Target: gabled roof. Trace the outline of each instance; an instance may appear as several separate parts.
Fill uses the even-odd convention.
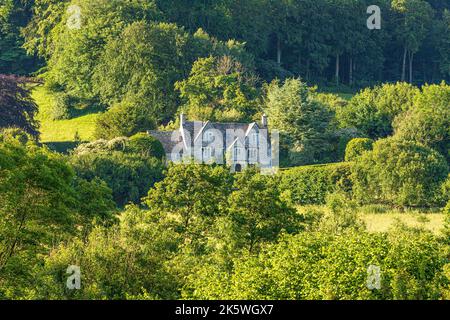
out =
[[[231,146],[228,146],[227,150],[229,150],[233,148],[235,146],[240,144],[240,147],[245,147],[245,145],[240,138],[236,138],[230,145]]]
[[[148,131],[148,134],[152,136],[161,142],[166,153],[166,154],[170,154],[177,144],[180,143],[181,139],[181,135],[179,131],[162,131],[150,130],[152,131]]]
[[[147,132],[161,142],[167,154],[171,153],[175,146],[183,140],[185,150],[193,146],[194,142],[198,140],[207,129],[211,128],[220,131],[223,137],[224,144],[230,141],[226,139],[232,139],[229,148],[235,145],[239,141],[241,145],[245,146],[245,138],[250,134],[251,130],[255,128],[259,129],[258,123],[254,122],[249,124],[245,123],[225,123],[205,121],[207,122],[199,121],[185,121],[180,129],[175,131],[149,131]],[[236,136],[227,136],[227,130],[239,131],[243,132],[244,136],[234,137]],[[187,133],[192,141],[186,141],[185,133]]]
[[[250,124],[242,123],[228,123],[212,122],[208,121],[204,122],[198,121],[186,121],[183,126],[183,129],[187,131],[195,143],[201,136],[203,132],[210,128],[215,129],[220,131],[225,138],[227,130],[232,130],[237,131],[242,130],[242,131],[246,137],[249,134],[252,128],[258,125],[254,122]]]

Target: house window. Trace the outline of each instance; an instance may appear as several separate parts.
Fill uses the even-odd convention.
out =
[[[256,160],[257,158],[257,149],[255,148],[250,148],[249,151],[249,159]]]
[[[214,135],[212,131],[208,131],[206,132],[204,137],[206,142],[210,142],[214,140],[213,139]]]
[[[235,159],[239,159],[241,156],[242,152],[242,148],[237,147],[236,149],[235,147]]]
[[[258,142],[258,133],[252,133],[251,135],[250,144],[253,146],[257,146]]]
[[[207,159],[211,158],[212,154],[212,148],[210,147],[206,147],[204,148],[203,149],[203,156],[206,160]]]

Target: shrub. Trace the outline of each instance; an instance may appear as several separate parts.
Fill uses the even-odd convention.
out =
[[[285,195],[289,196],[292,202],[297,205],[320,204],[324,204],[328,194],[340,189],[346,192],[350,192],[352,188],[350,179],[351,171],[351,163],[337,163],[335,164],[319,165],[298,167],[286,170],[282,172],[281,189]]]
[[[352,161],[363,154],[365,151],[369,151],[372,149],[374,141],[372,139],[366,138],[355,138],[350,141],[347,145],[345,153],[345,161]]]
[[[140,202],[141,197],[145,195],[154,183],[162,179],[163,164],[156,158],[143,157],[139,155],[128,154],[117,151],[112,152],[90,153],[75,155],[71,158],[71,163],[75,169],[78,176],[90,181],[97,177],[105,181],[112,190],[114,199],[119,206],[123,206],[129,202],[136,203]]]
[[[95,136],[99,139],[110,139],[122,136],[131,136],[137,133],[155,128],[156,124],[150,113],[150,110],[146,107],[134,102],[122,102],[122,103],[114,105],[111,109],[100,116],[97,120],[95,132]]]
[[[444,276],[444,272],[449,273],[445,248],[440,239],[426,232],[401,228],[397,228],[388,235],[384,234],[349,230],[341,235],[331,236],[324,232],[303,232],[296,235],[286,235],[276,244],[269,245],[258,255],[241,255],[233,260],[232,271],[222,270],[204,260],[201,266],[188,278],[188,287],[193,289],[185,292],[183,298],[198,299],[222,299],[301,300],[318,299],[348,300],[441,299],[448,290],[448,279]],[[372,290],[368,288],[368,269],[370,265],[378,266],[380,270],[380,280],[381,290]]]
[[[328,194],[326,198],[326,203],[328,210],[321,220],[318,226],[320,231],[328,234],[332,234],[336,235],[344,233],[350,229],[362,231],[364,230],[364,224],[358,216],[355,203],[349,199],[347,195],[340,191],[334,193]]]
[[[414,102],[414,108],[405,114],[397,118],[394,123],[395,135],[398,139],[410,141],[423,144],[436,150],[446,157],[450,164],[450,86],[443,83],[440,85],[434,85],[424,86],[421,94],[417,96]]]
[[[52,108],[51,112],[51,116],[52,120],[59,120],[70,119],[71,117],[71,111],[73,100],[70,96],[64,93],[59,93],[55,95],[55,102]]]
[[[145,133],[139,133],[129,138],[127,147],[126,148],[126,152],[144,155],[145,156],[152,156],[162,160],[165,156],[165,151],[160,141],[149,135]]]
[[[363,138],[366,136],[356,128],[344,128],[335,130],[334,135],[334,140],[335,140],[333,152],[336,160],[331,162],[340,162],[345,160],[345,154],[348,143],[352,140],[356,138]]]
[[[139,133],[129,138],[127,137],[119,137],[109,140],[100,139],[92,142],[79,145],[73,152],[74,155],[79,155],[91,153],[97,153],[118,151],[129,154],[139,155],[146,158],[153,157],[160,159],[164,159],[165,151],[160,141],[145,133]]]
[[[418,88],[406,83],[398,83],[396,84],[385,84],[372,89],[368,88],[363,90],[352,98],[346,106],[337,110],[337,118],[341,127],[355,127],[371,138],[382,138],[391,135],[393,131],[392,122],[396,116],[412,108],[413,104],[414,98],[419,92]]]
[[[441,187],[448,174],[448,168],[445,158],[436,151],[424,146],[389,138],[377,141],[374,145],[373,151],[367,152],[360,157],[356,159],[352,172],[353,190],[355,198],[362,203],[382,203],[403,206],[433,206],[442,202],[442,196]]]

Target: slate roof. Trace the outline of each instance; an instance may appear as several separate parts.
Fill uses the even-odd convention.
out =
[[[174,148],[181,140],[181,135],[179,131],[180,130],[172,131],[162,131],[150,130],[152,131],[148,131],[148,134],[152,136],[161,142],[166,153],[166,154],[170,154]]]
[[[237,131],[242,130],[244,134],[247,133],[248,127],[249,129],[250,124],[242,123],[222,123],[214,122],[186,121],[183,126],[183,129],[187,131],[191,137],[193,143],[195,139],[199,137],[200,132],[204,130],[208,130],[209,128],[214,129],[220,131],[222,135],[225,143],[227,141],[226,136],[227,130],[232,130]]]
[[[218,130],[222,133],[224,143],[227,143],[227,130],[232,130],[237,131],[242,130],[243,134],[248,134],[249,129],[258,124],[255,123],[226,123],[195,121],[185,121],[183,124],[183,129],[189,133],[191,140],[190,146],[193,146],[194,140],[198,137],[200,132],[209,128],[213,129]],[[171,131],[157,131],[153,130],[147,133],[159,140],[162,144],[166,153],[166,154],[170,154],[174,148],[178,143],[182,141],[181,130]],[[231,140],[234,144],[239,139],[232,135]]]

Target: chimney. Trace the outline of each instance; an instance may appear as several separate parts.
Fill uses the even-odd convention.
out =
[[[186,118],[185,114],[181,113],[180,116],[180,126],[184,126],[185,122],[186,122]]]
[[[266,114],[263,114],[262,117],[261,123],[262,127],[267,128],[268,126],[268,118]]]

